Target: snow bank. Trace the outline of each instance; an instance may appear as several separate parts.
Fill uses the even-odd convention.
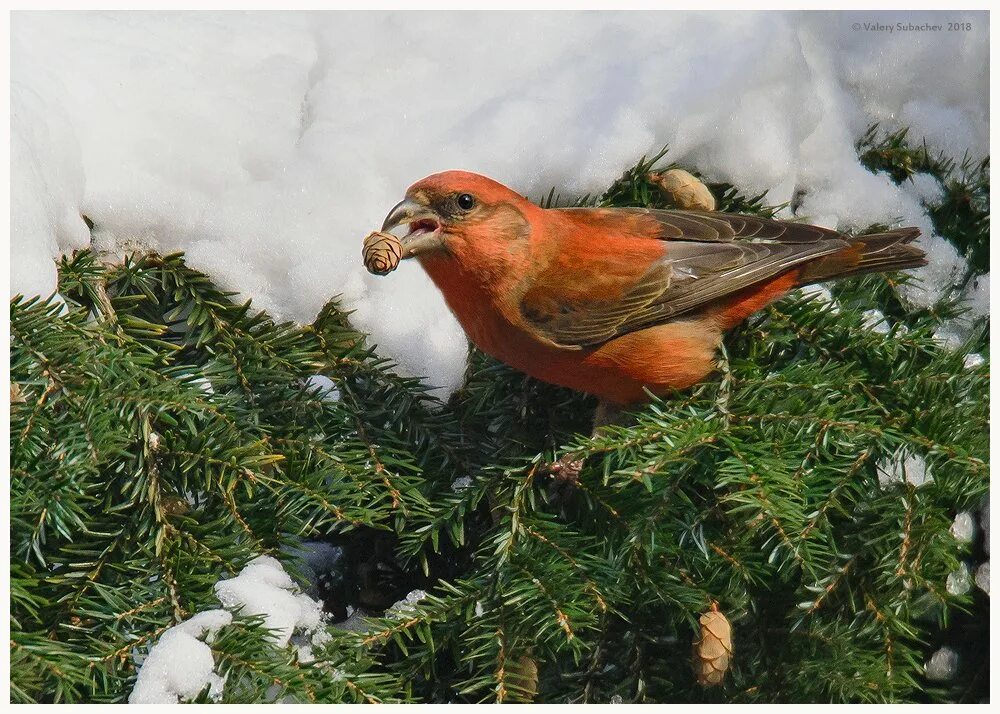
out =
[[[947,20],[972,22],[972,32],[876,34],[852,30],[853,22],[926,19],[928,13],[546,13],[537,15],[482,13],[272,13],[14,14],[12,25],[13,292],[49,294],[55,287],[54,255],[88,244],[82,213],[95,221],[94,247],[115,254],[140,247],[186,251],[190,263],[279,317],[309,322],[328,298],[339,293],[357,328],[370,332],[383,354],[447,392],[461,383],[466,354],[465,338],[429,280],[410,262],[384,280],[365,274],[359,256],[361,242],[412,182],[431,172],[458,167],[489,174],[533,198],[557,185],[564,195],[600,191],[638,158],[670,143],[672,158],[779,204],[804,191],[798,216],[842,228],[901,222],[924,227],[933,265],[920,273],[932,283],[907,295],[922,305],[937,297],[963,265],[949,244],[933,238],[921,203],[935,188],[926,181],[900,188],[858,164],[853,143],[871,120],[905,127],[955,156],[988,148],[988,30],[986,13],[947,12]]]

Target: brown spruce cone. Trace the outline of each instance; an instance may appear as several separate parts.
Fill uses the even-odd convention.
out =
[[[362,254],[365,267],[371,273],[377,275],[385,275],[396,269],[402,256],[402,246],[399,240],[395,235],[376,231],[365,237]]]
[[[675,207],[682,210],[714,211],[716,207],[716,202],[714,197],[703,182],[688,172],[681,169],[672,169],[662,173],[650,173],[648,179],[661,189],[666,199]]]
[[[701,615],[699,619],[700,631],[694,638],[692,650],[693,662],[696,678],[699,684],[705,687],[718,686],[722,684],[733,654],[732,633],[731,626],[728,620],[718,609],[717,603],[713,603],[710,611]]]
[[[538,681],[538,669],[536,661],[527,654],[510,662],[507,667],[507,672],[510,693],[519,701],[532,702],[537,693]]]

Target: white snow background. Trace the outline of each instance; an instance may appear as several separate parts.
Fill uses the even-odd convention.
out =
[[[327,299],[339,294],[356,327],[372,334],[382,353],[447,392],[461,384],[466,355],[466,338],[417,264],[405,264],[388,279],[368,276],[360,263],[360,244],[412,182],[434,171],[459,168],[485,173],[536,199],[554,186],[564,195],[600,192],[642,156],[670,144],[669,158],[780,204],[801,188],[807,192],[797,216],[846,230],[878,222],[920,225],[932,264],[921,271],[926,287],[907,296],[922,305],[940,294],[962,264],[951,245],[934,237],[921,203],[941,190],[930,176],[900,187],[860,166],[853,144],[873,119],[889,129],[908,126],[912,135],[956,158],[988,152],[988,15],[984,12],[706,13],[627,13],[265,13],[14,13],[12,17],[12,293],[50,295],[56,288],[55,256],[92,243],[81,213],[95,221],[93,246],[114,256],[135,248],[186,252],[189,263],[279,318],[310,322]],[[972,32],[873,32],[854,30],[854,22],[971,21]],[[973,310],[988,313],[988,275],[974,290]]]

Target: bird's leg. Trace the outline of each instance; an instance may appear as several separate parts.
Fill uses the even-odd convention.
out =
[[[546,471],[553,476],[556,481],[573,484],[577,483],[585,461],[580,454],[571,452],[566,454],[547,466]],[[595,411],[591,435],[592,439],[597,437],[600,428],[616,423],[623,412],[623,406],[601,399]]]
[[[620,418],[624,411],[624,407],[622,405],[607,401],[601,399],[595,411],[592,433],[592,438],[596,437],[600,428],[606,426],[614,425],[618,423]]]

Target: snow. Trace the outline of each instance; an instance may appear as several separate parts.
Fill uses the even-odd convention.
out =
[[[934,652],[930,659],[925,665],[925,671],[928,679],[932,681],[942,682],[949,681],[954,678],[958,668],[959,658],[958,653],[950,647],[945,646]]]
[[[932,336],[934,340],[941,348],[951,351],[955,351],[960,349],[964,341],[964,337],[962,331],[958,329],[954,322],[949,321],[935,329]]]
[[[989,315],[990,303],[990,275],[987,273],[974,279],[963,293],[962,297],[965,302],[965,306],[971,315],[980,317]]]
[[[408,593],[403,600],[398,601],[388,608],[386,612],[387,616],[396,615],[403,615],[413,611],[415,604],[428,596],[425,591],[417,589]]]
[[[64,92],[63,79],[50,63],[20,62],[14,72],[11,89],[11,161],[16,179],[11,181],[11,295],[21,290],[27,294],[51,295],[57,288],[54,258],[63,252],[88,246],[89,232],[79,213],[84,200],[85,174],[78,137],[66,109],[58,100]]]
[[[839,305],[832,295],[831,291],[827,287],[817,284],[811,284],[801,288],[797,291],[802,297],[811,301],[817,302],[825,306],[828,312],[835,315],[840,313]]]
[[[914,199],[923,204],[928,205],[932,205],[938,202],[943,198],[945,191],[944,187],[937,178],[930,174],[924,173],[916,173],[909,177],[909,179],[901,184],[901,188]]]
[[[219,581],[215,586],[217,597],[225,607],[243,616],[264,615],[264,627],[272,630],[271,638],[279,646],[287,645],[292,635],[297,629],[314,630],[321,624],[322,607],[321,603],[298,591],[295,584],[277,560],[269,556],[259,556],[253,560],[234,578]]]
[[[139,670],[135,686],[129,697],[129,704],[173,703],[194,698],[208,685],[210,696],[215,700],[221,699],[225,682],[215,671],[214,659],[209,644],[219,630],[232,622],[233,613],[245,616],[264,615],[264,627],[272,630],[269,637],[273,644],[284,648],[292,639],[300,662],[310,662],[314,659],[312,647],[321,646],[330,640],[330,635],[322,626],[321,604],[299,591],[279,562],[270,556],[259,556],[246,565],[236,577],[219,581],[215,586],[216,595],[226,609],[204,611],[165,631],[143,660],[138,652],[135,657]]]
[[[870,173],[858,162],[853,144],[873,119],[888,129],[910,126],[912,135],[956,158],[988,152],[988,19],[985,13],[948,12],[947,20],[972,22],[970,32],[878,35],[852,30],[854,20],[898,20],[901,13],[864,12],[838,13],[419,13],[15,13],[12,22],[12,292],[48,295],[55,289],[54,257],[92,242],[81,214],[94,220],[93,246],[110,257],[132,250],[186,251],[189,263],[280,319],[310,322],[328,298],[338,295],[356,327],[372,335],[380,353],[447,393],[462,383],[467,351],[464,335],[420,267],[409,261],[386,279],[368,275],[360,263],[360,244],[412,182],[434,171],[461,167],[493,176],[535,199],[556,185],[563,195],[600,192],[641,156],[670,144],[670,158],[778,204],[802,191],[796,217],[846,229],[878,223],[919,225],[933,265],[914,271],[929,282],[903,290],[914,305],[931,305],[965,268],[962,257],[934,234],[922,203],[937,189],[924,177],[896,187],[887,176]],[[903,13],[915,22],[929,13]]]
[[[304,664],[315,662],[315,656],[313,650],[314,647],[321,647],[332,640],[332,636],[328,630],[324,629],[319,629],[315,631],[302,633],[294,635],[290,641],[295,648],[297,655],[298,661]]]
[[[989,561],[986,561],[977,568],[975,574],[975,585],[988,595],[990,594],[990,566]]]
[[[197,696],[206,686],[210,686],[210,696],[216,700],[221,698],[224,681],[214,670],[215,665],[212,653],[208,644],[219,630],[231,623],[232,617],[228,611],[216,609],[198,613],[186,621],[166,630],[141,663],[135,685],[128,698],[129,704],[176,704],[182,699],[191,699]]]
[[[320,397],[323,401],[334,402],[339,402],[341,398],[341,394],[334,381],[325,375],[311,375],[306,381],[306,387],[312,390],[314,389],[319,391]]]
[[[923,457],[903,452],[880,460],[876,465],[880,486],[887,488],[894,484],[901,484],[905,481],[918,488],[933,482],[933,476]]]
[[[929,226],[917,221],[924,234],[914,242],[926,252],[927,265],[908,271],[916,279],[900,287],[901,294],[912,306],[928,308],[932,306],[944,296],[964,275],[966,268],[966,262],[951,243],[931,234]]]
[[[883,314],[880,310],[874,309],[868,309],[862,315],[862,323],[864,327],[878,334],[886,334],[890,331],[890,327]]]
[[[210,396],[214,394],[214,389],[210,380],[205,377],[198,377],[191,381],[191,385],[198,388],[206,395]]]
[[[981,354],[975,353],[970,353],[965,356],[964,361],[964,365],[966,369],[975,369],[984,364],[985,360]]]
[[[954,318],[943,323],[934,333],[934,339],[946,349],[955,350],[959,349],[972,334],[982,326],[983,319],[989,317],[989,297],[990,275],[986,274],[975,278],[964,288],[959,297],[963,304],[964,312]]]
[[[949,574],[946,580],[946,589],[951,595],[960,596],[968,593],[972,586],[973,580],[969,567],[966,563],[962,563],[959,568]]]
[[[472,486],[473,484],[472,478],[468,476],[463,476],[455,479],[451,485],[451,489],[456,492],[464,490]]]
[[[975,519],[969,511],[958,512],[950,529],[950,533],[961,543],[970,543],[973,539],[975,535],[976,529]]]

